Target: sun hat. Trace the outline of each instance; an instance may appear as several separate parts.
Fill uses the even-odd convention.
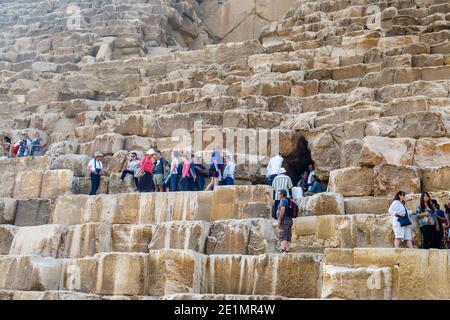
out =
[[[152,155],[156,154],[155,150],[154,149],[150,149],[145,153],[148,155]]]
[[[286,169],[282,168],[281,167],[278,171],[278,174],[283,174],[287,172]]]
[[[100,152],[95,152],[94,156],[95,158],[98,157],[104,157],[104,155]]]

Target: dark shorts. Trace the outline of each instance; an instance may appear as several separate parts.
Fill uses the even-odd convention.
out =
[[[218,172],[214,166],[211,166],[209,170],[209,172],[210,176],[215,178],[219,177],[219,170]],[[220,167],[219,168],[220,170]]]
[[[283,220],[281,226],[279,230],[279,240],[282,241],[286,241],[291,242],[292,232],[293,220],[291,219],[286,219],[288,220]]]

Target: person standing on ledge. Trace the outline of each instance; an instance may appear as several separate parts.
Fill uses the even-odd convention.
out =
[[[267,178],[267,182],[269,186],[272,186],[273,181],[278,174],[278,173],[282,166],[283,160],[283,156],[282,158],[281,153],[279,153],[271,159],[270,160],[267,167],[267,175],[266,173]]]
[[[154,191],[153,174],[154,165],[153,158],[156,153],[153,149],[149,149],[151,150],[148,150],[143,158],[140,163],[140,167],[141,169],[144,173],[144,175],[140,177],[138,186],[139,192],[152,192]]]
[[[205,189],[205,191],[207,191],[214,188],[218,185],[222,178],[223,159],[221,155],[221,146],[217,146],[213,151],[211,158],[209,172],[211,177],[211,181]]]
[[[279,201],[277,212],[277,223],[279,234],[279,238],[281,249],[281,253],[289,253],[291,241],[292,233],[293,220],[288,216],[289,203],[286,190],[282,189],[277,192],[277,197]]]
[[[164,182],[165,171],[165,167],[168,162],[167,161],[163,156],[162,158],[161,152],[160,150],[156,150],[156,161],[155,166],[153,170],[153,182],[155,186],[156,190],[156,192],[163,192],[164,190],[163,186]]]
[[[399,217],[403,217],[408,216],[410,219],[411,211],[406,209],[405,202],[405,192],[401,191],[398,191],[393,200],[390,206],[388,211],[392,218],[392,224],[395,238],[394,243],[395,248],[400,248],[401,242],[405,239],[408,247],[409,248],[413,248],[412,235],[412,224],[401,226],[400,222],[398,221]]]
[[[34,134],[34,138],[31,142],[31,156],[41,156],[42,154],[42,144],[43,140],[40,136],[39,132],[37,130]]]
[[[280,192],[278,191],[283,190],[286,192],[286,196],[289,197],[289,191],[293,186],[292,180],[291,180],[289,176],[286,175],[287,170],[283,168],[279,168],[278,175],[273,179],[272,186],[275,191],[276,192]]]
[[[89,195],[96,195],[100,185],[100,178],[102,174],[103,176],[103,164],[102,162],[103,154],[96,152],[93,159],[92,158],[88,164],[88,166],[90,173],[91,185],[91,189]]]
[[[232,161],[232,156],[228,155],[224,157],[225,161],[225,168],[223,174],[223,179],[220,183],[220,185],[234,185],[234,180],[235,164],[233,160]]]

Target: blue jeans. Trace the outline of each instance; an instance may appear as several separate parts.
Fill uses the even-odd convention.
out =
[[[170,191],[173,192],[177,191],[178,178],[178,174],[172,174],[170,180]]]
[[[196,183],[195,181],[197,188],[198,191],[203,191],[205,188],[205,181],[204,177],[198,177],[197,175]]]
[[[225,179],[221,181],[220,185],[234,185],[234,179],[230,177],[226,177]]]
[[[92,173],[90,173],[91,185],[91,189],[89,195],[96,195],[97,192],[99,188],[100,184],[100,175],[96,175]]]
[[[274,175],[270,175],[268,179],[268,185],[271,186],[272,186],[272,183],[274,179],[277,175],[278,174],[272,174]]]

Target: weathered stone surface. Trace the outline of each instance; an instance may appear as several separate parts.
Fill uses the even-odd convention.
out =
[[[362,141],[362,147],[360,155],[360,166],[375,166],[379,164],[406,165],[412,165],[415,147],[415,140],[408,138],[395,138],[397,139],[373,136],[366,136]]]
[[[195,252],[190,250],[184,250],[165,249],[155,251],[150,249],[149,254],[149,260],[148,267],[150,271],[148,282],[148,294],[157,296],[168,295],[178,293],[182,293],[201,292],[204,284],[204,274],[207,261],[207,256]]]
[[[188,250],[188,249],[202,253],[205,251],[206,239],[209,233],[209,223],[201,221],[176,221],[172,222],[167,222],[156,225],[152,233],[152,237],[150,242],[148,245],[149,250],[154,250],[167,248],[168,249],[183,249]]]
[[[95,256],[98,260],[95,293],[99,294],[116,295],[143,295],[147,292],[148,280],[148,267],[149,265],[148,254],[138,253],[100,253]]]
[[[8,255],[16,232],[17,231],[17,227],[9,225],[0,225],[0,255]]]
[[[58,289],[61,272],[62,261],[51,258],[48,258],[36,256],[21,256],[17,257],[7,256],[0,256],[0,288],[2,289],[36,291],[47,290],[56,290]]]
[[[320,290],[320,265],[322,258],[321,254],[297,253],[286,255],[280,255],[268,254],[257,256],[225,255],[213,255],[209,257],[207,268],[208,289],[208,293],[214,293],[219,292],[227,294],[271,294],[280,295],[288,297],[296,297],[313,298],[318,297]],[[299,281],[294,282],[288,280],[295,278]],[[280,274],[286,275],[287,271],[288,277],[281,277]]]
[[[298,201],[299,205],[300,215],[322,215],[345,214],[344,199],[342,195],[337,193],[327,192],[320,193],[307,197],[305,197]]]
[[[14,224],[18,226],[28,226],[43,225],[49,223],[54,209],[55,204],[54,200],[46,199],[29,199],[25,200],[17,200],[17,204],[16,213],[15,217]]]
[[[275,252],[277,245],[278,239],[273,221],[268,219],[246,219],[244,220],[217,220],[212,223],[209,235],[206,242],[206,254],[247,254],[251,255]]]
[[[70,170],[48,170],[43,172],[42,181],[42,186],[40,196],[42,198],[56,198],[61,195],[72,192],[73,187],[74,183],[73,172]]]
[[[67,169],[72,171],[75,176],[79,177],[88,175],[88,164],[91,159],[92,158],[86,155],[65,154],[57,157],[52,160],[51,170],[60,169]]]
[[[101,252],[108,252],[112,251],[112,229],[110,225],[98,223],[88,223],[85,224],[70,226],[62,236],[61,243],[58,249],[58,257],[63,258],[80,258],[94,255]]]
[[[9,254],[12,255],[37,255],[56,258],[60,244],[61,244],[63,234],[67,229],[67,227],[62,225],[43,225],[41,226],[21,227],[17,229]]]
[[[443,166],[439,167],[422,168],[420,174],[421,178],[421,184],[423,189],[429,191],[443,191],[450,190],[450,166]]]
[[[30,171],[22,171],[17,174],[16,179],[14,190],[14,198],[23,199],[34,198],[38,198],[40,197],[43,174],[43,171],[39,170],[32,170]]]
[[[421,189],[420,179],[419,174],[417,169],[413,167],[389,165],[382,165],[374,167],[374,195],[376,196],[393,195],[400,190],[402,190],[407,193],[419,193]]]
[[[344,199],[345,209],[345,213],[348,214],[366,213],[371,214],[387,213],[389,207],[392,201],[391,197],[347,197]]]
[[[118,224],[112,226],[112,251],[119,252],[148,252],[148,248],[150,241],[152,238],[152,225],[132,225]]]
[[[12,198],[0,198],[0,224],[14,224],[14,221],[16,216],[17,200],[16,200]]]
[[[368,196],[374,194],[374,173],[372,168],[364,167],[351,167],[342,169],[334,170],[330,172],[328,187],[327,191],[332,192],[339,193],[344,196]]]

